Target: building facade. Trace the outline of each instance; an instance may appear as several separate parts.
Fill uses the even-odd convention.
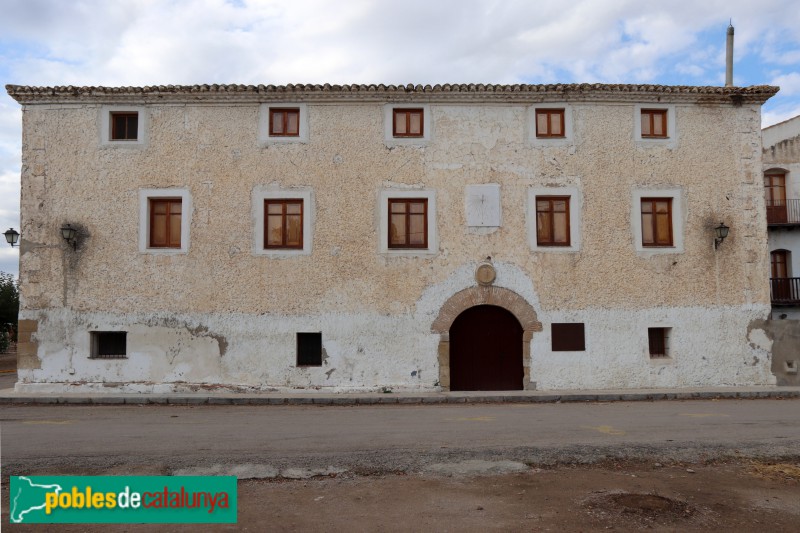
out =
[[[774,384],[766,322],[771,311],[761,154],[760,107],[777,87],[732,88],[618,85],[256,86],[6,87],[24,109],[20,260],[21,289],[19,391],[123,390],[149,392],[209,387],[233,389],[424,390],[584,389]],[[731,229],[724,242],[713,238],[721,222]]]
[[[800,366],[800,116],[764,129],[762,133],[764,189],[767,209],[768,245],[770,256],[770,276],[772,311],[771,337],[774,341],[773,369],[779,384],[800,385],[798,370]]]
[[[800,259],[800,117],[797,117],[764,129],[762,133],[763,139],[763,166],[771,268],[771,299],[773,303],[773,318],[779,318],[783,313],[795,319],[800,319]]]

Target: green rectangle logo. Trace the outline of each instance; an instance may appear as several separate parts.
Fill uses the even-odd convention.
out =
[[[11,476],[10,481],[10,523],[237,523],[237,481],[235,476]]]

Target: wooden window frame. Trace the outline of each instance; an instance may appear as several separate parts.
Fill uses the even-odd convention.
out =
[[[768,224],[774,223],[779,224],[788,223],[788,203],[786,197],[786,172],[782,170],[777,170],[773,169],[765,172],[763,177],[764,181],[765,197]]]
[[[640,212],[642,231],[642,246],[648,248],[667,248],[674,247],[673,206],[673,198],[669,197],[642,197],[640,200]],[[668,243],[659,242],[658,227],[655,208],[656,202],[667,202],[668,206],[669,228]],[[650,203],[653,217],[652,222],[652,228],[654,239],[654,243],[646,243],[644,239],[645,232],[644,213],[642,207],[645,202]]]
[[[387,224],[388,228],[387,239],[387,246],[389,250],[408,249],[427,249],[429,240],[428,209],[428,198],[389,198],[387,204],[388,214]],[[410,244],[410,213],[408,205],[420,203],[424,206],[422,215],[424,222],[424,243],[418,244]],[[401,203],[406,204],[405,219],[405,243],[397,244],[392,243],[391,223],[392,215],[392,205],[396,203]],[[420,215],[416,212],[415,215]]]
[[[179,238],[177,243],[170,241],[171,229],[171,212],[170,207],[174,204],[181,204],[181,229],[183,229],[184,220],[183,217],[183,198],[179,197],[150,197],[148,200],[149,224],[148,239],[148,248],[155,249],[181,249],[182,234]],[[155,211],[154,206],[157,203],[167,203],[166,228],[165,232],[167,237],[167,243],[162,245],[160,244],[154,244],[153,239]]]
[[[536,214],[536,232],[537,246],[550,247],[571,247],[570,206],[571,196],[565,196],[537,195],[534,199]],[[565,201],[566,205],[565,217],[566,223],[566,231],[567,239],[565,243],[554,242],[555,229],[553,203],[556,201]],[[546,213],[550,221],[550,230],[549,240],[545,241],[541,240],[539,225],[539,213]],[[539,211],[539,201],[548,201],[549,207],[547,211]]]
[[[669,346],[668,342],[671,328],[663,327],[653,327],[648,329],[648,352],[651,359],[661,359],[670,357],[669,350]]]
[[[110,111],[109,116],[110,125],[109,138],[110,141],[138,141],[139,112],[132,111]],[[132,118],[136,118],[136,131],[135,136],[131,138],[127,136],[128,122]],[[117,118],[125,118],[125,128],[120,132],[117,126]]]
[[[301,114],[300,108],[269,107],[268,110],[269,115],[268,128],[268,137],[300,137],[301,122],[300,124]],[[287,133],[286,130],[287,119],[290,114],[292,115],[296,115],[297,121],[297,133]],[[282,115],[283,130],[277,133],[273,132],[274,114],[278,114]]]
[[[785,249],[779,249],[770,252],[771,279],[785,279],[790,277],[790,259],[791,261],[790,251]],[[783,275],[779,275],[781,274],[780,270],[783,270]]]
[[[303,198],[283,198],[279,199],[267,198],[264,201],[264,227],[264,240],[263,245],[265,250],[302,250],[304,246],[304,229],[305,203]],[[286,206],[289,204],[300,204],[300,237],[299,244],[295,245],[286,245],[288,228]],[[281,219],[282,228],[281,245],[269,244],[268,226],[269,218],[268,208],[270,204],[282,206]]]
[[[651,133],[647,134],[642,129],[641,134],[642,139],[664,139],[669,138],[668,117],[668,109],[658,109],[642,108],[641,111],[642,119],[646,114],[649,118],[649,128]],[[660,115],[662,118],[662,128],[663,134],[653,134],[655,121],[654,119],[655,115]]]
[[[424,130],[425,112],[424,108],[394,108],[392,111],[392,129],[393,137],[398,138],[424,138]],[[420,133],[408,133],[410,129],[410,123],[411,115],[417,113],[420,115]],[[406,126],[406,133],[398,133],[397,131],[398,115],[402,115]]]
[[[565,124],[565,108],[537,108],[535,111],[535,116],[536,138],[551,138],[560,139],[566,137]],[[553,134],[549,132],[552,130],[552,122],[553,116],[559,116],[561,134]],[[541,132],[539,128],[539,115],[547,115],[547,132]]]

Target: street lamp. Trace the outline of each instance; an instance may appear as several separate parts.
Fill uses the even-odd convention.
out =
[[[9,228],[4,234],[7,242],[13,247],[15,246],[19,239],[19,233],[15,230],[13,228]]]
[[[77,229],[73,228],[70,224],[66,224],[60,228],[62,238],[69,244],[71,244],[74,250],[77,248],[77,238],[76,240],[77,233]]]
[[[716,250],[728,235],[729,231],[729,227],[724,224],[725,223],[720,222],[719,226],[714,228],[715,235],[714,244]]]

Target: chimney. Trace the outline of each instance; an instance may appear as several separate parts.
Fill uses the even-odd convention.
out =
[[[727,30],[726,64],[726,76],[725,87],[733,87],[733,63],[734,29],[731,22]]]

